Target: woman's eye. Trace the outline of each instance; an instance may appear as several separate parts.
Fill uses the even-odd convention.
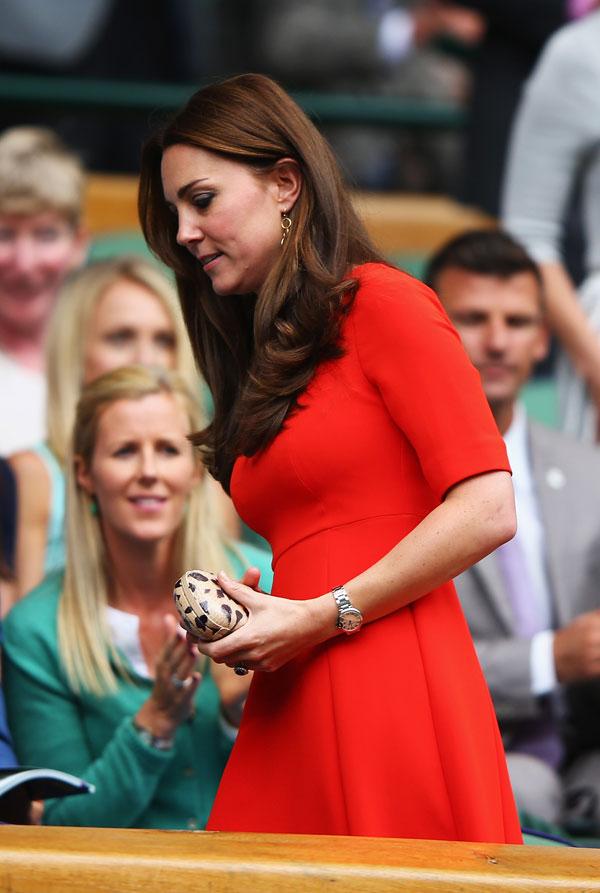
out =
[[[180,451],[175,445],[170,443],[165,442],[159,445],[159,449],[164,453],[168,455],[179,455]]]
[[[192,197],[192,203],[196,208],[205,209],[209,206],[214,196],[214,193],[201,193]]]
[[[176,340],[175,335],[171,333],[166,332],[164,333],[160,333],[155,336],[155,342],[158,347],[164,350],[174,351],[176,347]]]
[[[130,455],[135,452],[135,446],[132,444],[126,444],[116,449],[113,453],[113,457],[122,457]]]
[[[129,330],[115,330],[117,331],[110,332],[105,335],[105,339],[108,343],[116,345],[121,345],[126,343],[132,339],[133,335]]]

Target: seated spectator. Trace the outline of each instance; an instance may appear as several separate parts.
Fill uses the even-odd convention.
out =
[[[198,407],[179,377],[165,371],[136,366],[113,370],[85,387],[77,409],[72,452],[68,461],[67,562],[64,577],[54,576],[16,605],[5,619],[4,684],[10,726],[20,762],[71,772],[96,785],[95,795],[46,802],[43,818],[45,824],[124,827],[203,828],[232,742],[232,728],[249,682],[226,667],[198,660],[177,624],[172,592],[175,581],[186,568],[226,569],[239,576],[245,563],[253,563],[243,576],[249,585],[270,588],[271,577],[266,556],[248,545],[228,545],[218,530],[207,477],[188,436],[203,425]]]
[[[0,456],[0,616],[4,613],[1,606],[13,604],[15,594],[14,561],[16,526],[16,485],[13,471],[8,461]]]
[[[488,402],[505,440],[513,473],[518,524],[516,537],[461,575],[455,582],[497,711],[516,799],[521,809],[550,822],[560,821],[570,829],[596,833],[600,828],[600,732],[596,716],[600,702],[600,590],[593,570],[600,541],[600,452],[528,419],[519,395],[536,362],[545,356],[548,344],[540,271],[523,248],[505,233],[491,230],[467,232],[444,246],[429,263],[428,280],[437,291],[481,377]],[[573,709],[582,691],[587,692],[594,707],[585,714]]]
[[[87,248],[87,240],[81,224],[82,199],[84,178],[80,162],[51,131],[37,128],[13,128],[0,136],[0,379],[2,383],[0,390],[0,455],[6,455],[42,440],[45,435],[46,388],[44,370],[44,346],[48,326],[58,291],[68,272],[83,263]]]
[[[11,739],[7,724],[3,693],[0,689],[0,768],[16,766],[17,762],[14,753]]]
[[[121,257],[92,264],[72,276],[60,293],[49,329],[47,343],[48,402],[48,440],[10,457],[10,461],[16,476],[18,495],[18,521],[15,568],[18,598],[40,582],[44,576],[64,567],[64,537],[63,530],[65,495],[63,471],[77,403],[83,385],[104,372],[119,366],[136,363],[178,370],[190,388],[197,390],[200,385],[175,292],[171,284],[155,265],[139,257]]]

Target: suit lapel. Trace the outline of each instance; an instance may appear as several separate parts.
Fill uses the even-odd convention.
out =
[[[546,560],[549,584],[557,621],[560,626],[569,621],[571,611],[561,596],[568,592],[565,582],[569,576],[565,546],[569,541],[569,520],[563,488],[567,485],[567,476],[561,464],[560,457],[556,456],[542,429],[537,425],[529,423],[530,451],[533,473],[541,519],[544,527]]]
[[[488,594],[491,602],[506,632],[512,633],[514,624],[513,616],[510,607],[509,599],[506,594],[504,581],[494,553],[491,553],[474,565],[471,570],[478,578],[482,587]]]

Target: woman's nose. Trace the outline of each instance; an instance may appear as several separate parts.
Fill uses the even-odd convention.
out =
[[[152,449],[147,449],[142,451],[140,458],[139,474],[141,479],[148,480],[154,480],[157,475],[157,468],[155,451]]]
[[[139,364],[148,367],[158,366],[161,365],[159,352],[154,344],[146,340],[141,340],[136,345],[132,363]]]
[[[178,220],[177,243],[183,247],[187,247],[193,242],[203,239],[203,234],[196,221],[189,215],[185,213],[181,213]]]

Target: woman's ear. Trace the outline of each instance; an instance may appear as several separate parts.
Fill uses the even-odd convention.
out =
[[[74,460],[75,474],[76,480],[79,486],[87,492],[89,496],[94,496],[94,489],[89,470],[81,456],[75,456]]]
[[[284,158],[277,161],[272,173],[274,184],[277,190],[277,199],[281,204],[283,210],[289,213],[292,209],[299,196],[302,186],[302,177],[300,169],[297,162],[293,159],[289,158]]]

